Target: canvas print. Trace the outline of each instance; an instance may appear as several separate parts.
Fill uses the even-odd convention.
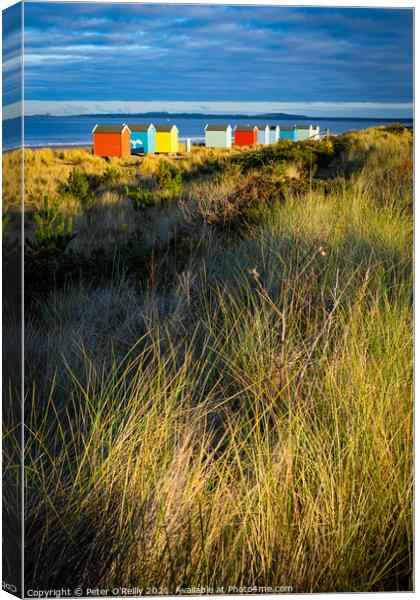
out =
[[[25,1],[3,10],[3,589],[16,596],[30,598],[412,591],[413,575],[413,9],[298,6]]]

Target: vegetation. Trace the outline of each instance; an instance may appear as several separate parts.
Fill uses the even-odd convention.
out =
[[[161,190],[161,195],[170,199],[179,196],[181,193],[183,188],[182,173],[179,167],[167,161],[162,161],[159,166],[159,169],[157,173],[157,180]]]
[[[61,207],[53,224],[73,216],[75,236],[63,254],[79,258],[73,277],[36,288],[36,303],[27,306],[26,351],[26,577],[44,588],[79,586],[162,588],[174,593],[179,586],[292,586],[294,592],[412,590],[412,131],[394,126],[349,133],[330,140],[228,152],[198,149],[189,156],[114,159],[121,177],[107,190],[103,177],[94,190],[98,209],[90,225],[73,200],[60,194],[60,182],[47,182],[43,191]],[[65,183],[76,164],[90,182],[104,173],[106,164],[83,150],[52,152],[50,173]],[[37,224],[51,209],[32,197],[33,216],[28,218],[28,246],[37,241]],[[28,167],[27,189],[38,190],[39,156]],[[51,236],[63,235],[67,229],[51,224]],[[62,175],[55,166],[71,163]],[[6,474],[14,470],[5,460]],[[165,203],[158,197],[166,189]]]
[[[126,195],[131,201],[131,205],[134,211],[143,211],[147,208],[155,204],[154,195],[150,190],[144,190],[140,189],[130,190],[126,185],[124,189]]]
[[[50,206],[49,199],[45,195],[44,200],[43,210],[36,213],[34,217],[36,228],[34,236],[34,241],[27,240],[27,244],[31,251],[52,254],[60,254],[64,253],[72,240],[77,236],[73,231],[72,218],[60,215],[60,210],[58,206]]]
[[[122,175],[119,169],[118,169],[114,167],[108,167],[108,169],[107,167],[102,175],[101,180],[101,182],[105,185],[114,184],[118,183],[121,179]]]

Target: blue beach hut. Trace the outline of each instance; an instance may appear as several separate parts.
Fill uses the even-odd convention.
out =
[[[153,124],[127,124],[131,132],[130,138],[131,154],[142,154],[155,153],[156,149],[156,131]]]
[[[296,141],[296,127],[294,126],[280,126],[279,131],[279,139],[282,140],[289,139],[293,141]]]
[[[269,129],[268,125],[257,125],[258,133],[257,143],[259,144],[268,145],[269,143]]]

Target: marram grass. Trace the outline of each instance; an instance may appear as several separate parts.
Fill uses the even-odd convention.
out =
[[[26,536],[29,576],[47,588],[77,582],[78,586],[162,588],[174,593],[179,587],[292,586],[294,592],[408,590],[412,588],[412,240],[409,187],[403,189],[404,207],[376,195],[378,172],[371,170],[371,188],[365,170],[353,175],[353,186],[322,195],[315,190],[304,196],[292,196],[271,209],[263,220],[230,245],[208,235],[186,269],[168,285],[139,294],[125,278],[93,290],[83,286],[58,291],[41,306],[41,323],[28,324],[27,345],[39,361],[26,392]],[[36,370],[44,363],[44,379]]]

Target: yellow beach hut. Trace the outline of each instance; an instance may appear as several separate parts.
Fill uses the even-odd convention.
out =
[[[158,153],[174,153],[178,152],[178,128],[174,125],[156,125],[155,152]]]

